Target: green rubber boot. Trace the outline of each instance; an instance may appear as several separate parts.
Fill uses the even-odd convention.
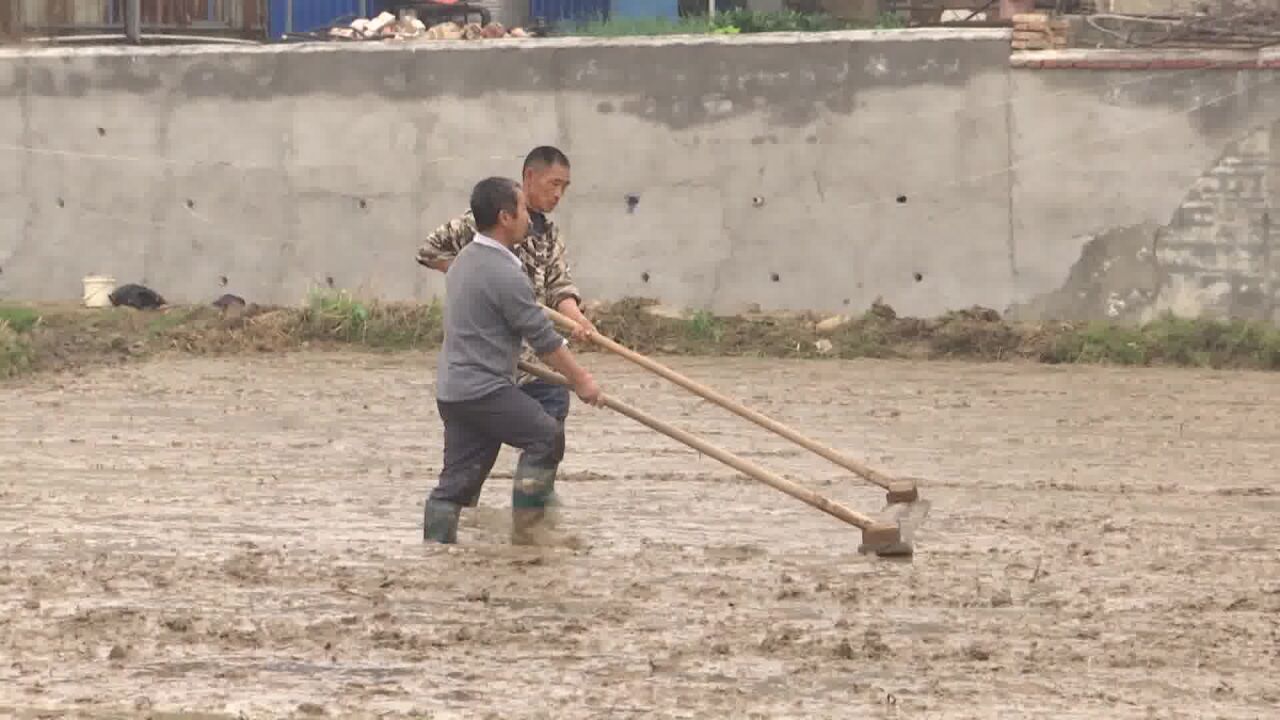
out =
[[[519,545],[543,544],[555,538],[548,536],[547,509],[554,501],[554,488],[556,473],[556,468],[535,467],[522,461],[517,464],[513,480],[512,499],[512,543]]]
[[[431,542],[443,544],[454,544],[457,540],[457,530],[461,506],[451,502],[428,499],[424,511],[424,542]]]

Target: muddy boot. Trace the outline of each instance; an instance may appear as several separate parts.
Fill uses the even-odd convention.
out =
[[[424,542],[431,542],[445,544],[452,544],[457,542],[457,529],[461,507],[457,504],[451,502],[429,499],[425,505],[424,514]]]
[[[556,469],[535,467],[522,461],[518,463],[513,481],[512,502],[512,544],[524,545],[562,544],[566,539],[553,531],[551,520],[548,516],[548,508],[555,500],[554,488]]]
[[[460,504],[460,518],[459,525],[462,527],[480,527],[480,520],[485,514],[479,507],[479,491],[473,497],[469,498],[464,502]]]

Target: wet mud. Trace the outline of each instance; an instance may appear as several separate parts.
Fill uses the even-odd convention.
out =
[[[513,453],[506,451],[453,549],[422,546],[421,504],[439,466],[440,425],[432,401],[433,356],[299,353],[280,356],[175,359],[33,378],[0,390],[0,717],[365,717],[568,718],[623,717],[1221,717],[1264,718],[1280,703],[1280,474],[1280,419],[1270,399],[1280,396],[1280,374],[927,362],[677,359],[671,364],[816,438],[888,471],[921,477],[933,507],[909,564],[857,555],[858,531],[606,410],[573,407],[560,524],[583,542],[579,548],[512,548],[506,537]],[[615,358],[588,358],[607,391],[864,512],[878,512],[883,494],[832,465]]]

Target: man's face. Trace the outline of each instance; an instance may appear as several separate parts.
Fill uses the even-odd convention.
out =
[[[546,213],[554,211],[570,185],[570,169],[558,163],[543,167],[534,166],[524,172],[523,185],[528,195],[529,207],[533,210]]]

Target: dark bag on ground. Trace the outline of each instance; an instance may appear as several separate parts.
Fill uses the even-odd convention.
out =
[[[158,308],[166,304],[164,298],[154,291],[144,286],[136,284],[126,284],[113,291],[108,297],[114,306],[126,306],[138,309],[153,309]]]

